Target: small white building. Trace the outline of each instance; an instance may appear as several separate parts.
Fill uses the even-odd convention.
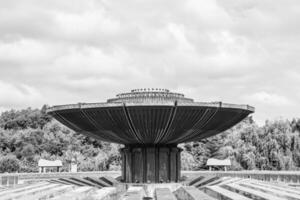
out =
[[[230,159],[226,159],[222,160],[213,158],[211,158],[207,160],[207,164],[205,165],[209,166],[209,170],[211,171],[213,166],[214,167],[224,167],[224,171],[227,171],[227,167],[231,166],[231,163]]]
[[[39,169],[39,173],[44,173],[48,171],[54,171],[59,172],[61,167],[63,166],[61,160],[49,161],[51,160],[40,159],[38,162]]]

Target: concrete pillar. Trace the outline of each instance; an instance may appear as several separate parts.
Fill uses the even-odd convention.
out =
[[[137,145],[129,145],[122,149],[121,148],[122,162],[122,177],[124,182],[133,183],[147,183],[170,182],[178,182],[180,179],[180,155],[181,149],[176,147],[178,145],[169,145],[151,146],[143,145],[145,146]]]

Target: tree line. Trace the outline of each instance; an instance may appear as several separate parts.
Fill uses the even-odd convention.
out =
[[[50,116],[46,114],[46,105],[39,109],[10,110],[2,113],[0,117],[0,172],[37,172],[38,168],[37,163],[40,158],[51,160],[59,159],[63,161],[63,171],[67,171],[69,163],[74,159],[77,160],[79,171],[120,170],[121,160],[119,150],[123,145],[104,142],[76,133],[62,125]],[[208,158],[215,158],[222,159],[229,158],[232,163],[231,170],[252,170],[256,169],[263,170],[300,170],[300,119],[266,121],[263,126],[259,126],[253,121],[252,117],[248,117],[237,125],[222,133],[212,137],[199,141],[181,144],[179,146],[183,149],[182,154],[182,170],[198,170],[207,169],[206,162]]]

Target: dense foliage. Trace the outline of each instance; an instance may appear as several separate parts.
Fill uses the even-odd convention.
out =
[[[260,127],[249,117],[232,128],[216,136],[208,138],[199,142],[196,142],[181,144],[184,149],[184,156],[189,154],[193,156],[188,156],[188,162],[184,162],[183,169],[198,169],[205,168],[205,164],[208,158],[212,157],[222,159],[229,158],[233,164],[231,169],[236,170],[243,170],[241,169],[252,170],[256,169],[263,170],[300,170],[300,120],[295,120],[290,121],[286,120],[266,121],[264,126]]]
[[[63,170],[67,171],[68,165],[71,161],[73,159],[79,163],[78,169],[82,171],[99,170],[114,170],[120,168],[120,162],[119,149],[120,145],[102,142],[73,132],[73,131],[62,125],[45,113],[45,106],[40,110],[33,110],[29,108],[25,110],[19,111],[12,110],[2,113],[0,120],[0,157],[10,155],[14,155],[19,161],[21,167],[19,171],[26,172],[38,171],[37,161],[41,158],[51,160],[61,159],[64,164]]]
[[[41,158],[53,160],[59,159],[63,161],[65,172],[68,168],[68,164],[74,159],[78,162],[79,171],[107,170],[120,170],[120,160],[119,149],[121,145],[103,142],[75,133],[47,115],[45,111],[46,105],[41,110],[28,108],[20,111],[13,110],[2,113],[0,117],[0,172],[11,172],[15,171],[24,172],[29,172],[38,171],[37,162]],[[211,157],[223,159],[230,158],[233,164],[232,169],[241,170],[239,169],[284,170],[296,170],[300,169],[300,120],[287,120],[267,121],[264,126],[260,127],[250,117],[224,133],[201,141],[188,143],[179,145],[183,148],[182,157],[182,168],[186,170],[192,170],[205,169],[206,160]],[[6,163],[5,167],[2,163]]]

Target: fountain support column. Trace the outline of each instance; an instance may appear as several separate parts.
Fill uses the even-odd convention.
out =
[[[122,163],[122,178],[124,182],[131,183],[142,183],[179,182],[180,180],[180,173],[181,167],[180,154],[182,150],[175,145],[127,145],[121,149]]]

